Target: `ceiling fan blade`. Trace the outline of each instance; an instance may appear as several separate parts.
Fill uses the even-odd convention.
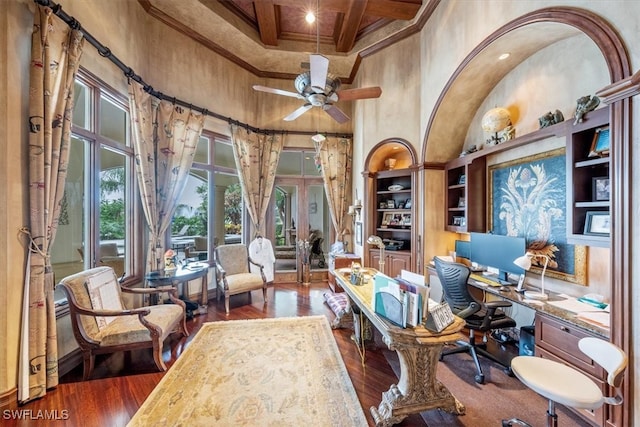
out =
[[[310,54],[310,77],[312,89],[317,93],[324,93],[328,71],[329,59],[319,54]]]
[[[312,104],[308,103],[300,107],[290,114],[283,119],[283,120],[288,121],[292,121],[296,119],[300,116],[307,111],[312,108]]]
[[[337,92],[340,101],[345,101],[363,99],[377,98],[381,96],[382,91],[380,87],[367,87],[365,88],[358,88],[341,90]]]
[[[341,110],[337,107],[331,104],[324,104],[323,108],[331,117],[339,123],[341,124],[345,123],[351,119]]]
[[[255,90],[274,94],[281,95],[298,98],[301,99],[305,99],[300,94],[293,92],[277,89],[259,85],[254,85],[253,88]]]

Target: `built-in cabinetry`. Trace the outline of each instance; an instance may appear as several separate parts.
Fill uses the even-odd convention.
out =
[[[554,360],[575,368],[589,377],[599,386],[603,393],[607,395],[606,371],[578,349],[578,342],[581,338],[589,336],[602,337],[564,321],[538,312],[535,321],[535,356]],[[612,412],[615,408],[605,405],[595,411],[587,410],[571,409],[593,425],[601,426],[614,425],[611,420],[614,419]]]
[[[609,147],[609,121],[608,108],[594,111],[589,117],[589,120],[573,126],[567,142],[567,197],[568,203],[567,216],[567,239],[569,243],[609,247],[610,235],[602,231],[610,226],[610,194],[608,145]],[[605,148],[606,152],[597,152]]]
[[[448,163],[446,167],[446,226],[447,230],[457,232],[469,232],[474,231],[483,232],[485,228],[486,196],[486,157],[469,158],[465,156],[456,159]]]
[[[609,107],[605,107],[588,113],[582,122],[575,124],[573,119],[541,129],[518,138],[454,159],[446,164],[445,215],[445,226],[448,231],[461,232],[487,232],[487,196],[489,192],[487,182],[487,156],[552,137],[565,137],[567,142],[566,149],[566,204],[567,242],[571,244],[608,247],[610,240],[608,230],[610,226],[609,177],[609,158],[606,152],[594,153],[594,144],[608,146]]]
[[[373,204],[375,227],[375,234],[382,238],[386,247],[384,265],[385,269],[384,273],[394,278],[402,269],[411,270],[411,257],[414,209],[414,195],[415,181],[413,169],[394,170],[378,171],[373,178]],[[378,268],[380,255],[377,247],[369,246],[369,267]]]

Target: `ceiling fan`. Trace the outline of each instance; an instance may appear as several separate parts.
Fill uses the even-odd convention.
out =
[[[294,83],[297,93],[258,85],[253,86],[254,90],[297,98],[305,101],[306,103],[284,118],[285,121],[293,121],[313,107],[320,107],[335,120],[341,124],[347,122],[350,118],[334,104],[339,101],[345,101],[361,99],[378,98],[382,92],[380,87],[357,88],[344,90],[340,90],[341,82],[337,76],[328,73],[329,59],[319,53],[320,40],[319,21],[319,0],[317,0],[315,14],[317,45],[316,53],[310,55],[310,70],[297,76]]]
[[[371,87],[340,90],[341,83],[338,77],[328,73],[329,59],[319,54],[310,54],[310,71],[302,73],[295,78],[294,85],[297,93],[254,84],[253,89],[259,91],[293,97],[304,100],[304,104],[283,119],[291,122],[313,107],[320,107],[335,120],[341,124],[347,122],[350,118],[334,104],[338,101],[346,101],[362,99],[379,98],[382,92],[381,87]]]

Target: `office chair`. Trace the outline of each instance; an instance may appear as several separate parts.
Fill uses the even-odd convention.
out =
[[[475,339],[476,331],[484,333],[497,329],[512,327],[516,325],[515,321],[504,313],[501,308],[510,307],[511,303],[507,301],[492,301],[484,303],[476,300],[468,291],[467,284],[470,273],[469,268],[462,264],[444,261],[436,257],[434,260],[437,273],[441,283],[445,300],[449,305],[455,315],[464,319],[470,332],[468,343],[459,341],[459,346],[453,349],[443,351],[440,356],[441,361],[445,355],[464,352],[470,352],[476,367],[477,373],[474,379],[479,384],[484,383],[484,375],[478,359],[478,353],[500,363],[494,356],[487,352],[485,343],[476,344]],[[506,372],[510,375],[510,370],[507,366]]]
[[[549,400],[546,426],[551,427],[557,427],[558,422],[554,404],[558,403],[572,408],[594,410],[600,408],[603,404],[616,405],[623,404],[622,396],[604,396],[600,387],[587,376],[564,364],[547,359],[529,356],[516,356],[511,363],[512,371],[522,383],[537,393]],[[616,389],[620,387],[628,361],[627,356],[622,349],[607,341],[591,337],[581,338],[578,344],[579,349],[607,372],[607,383]],[[528,423],[516,418],[502,421],[503,427],[519,425],[531,427]]]

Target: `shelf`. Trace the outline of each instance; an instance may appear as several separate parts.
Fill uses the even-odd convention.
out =
[[[378,229],[377,227],[377,231],[382,232],[404,232],[409,233],[412,231],[410,227],[408,228],[394,228],[390,227],[386,228],[379,227]]]
[[[608,168],[609,162],[609,158],[607,157],[603,157],[601,158],[597,158],[579,161],[575,163],[574,167],[577,168],[590,167],[602,165],[606,165]]]
[[[575,207],[578,208],[604,208],[608,209],[610,206],[610,202],[608,201],[598,201],[596,202],[575,202]]]

